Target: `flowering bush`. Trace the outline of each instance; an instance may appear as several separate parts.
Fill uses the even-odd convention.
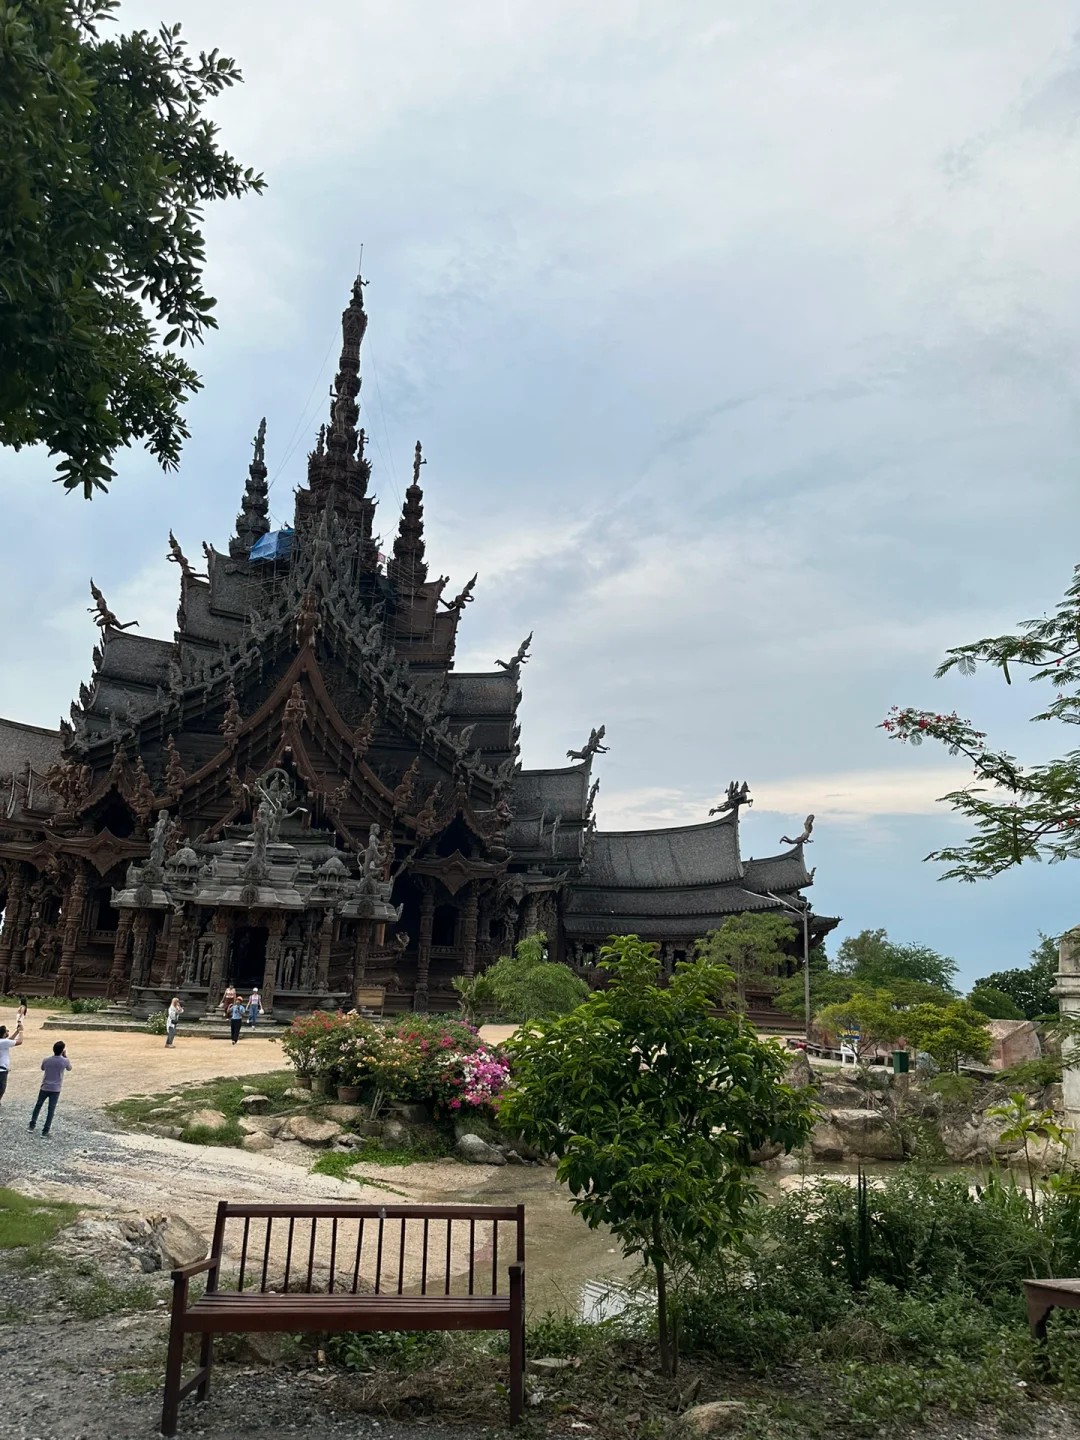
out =
[[[460,1021],[416,1016],[400,1023],[380,1027],[354,1014],[320,1012],[295,1020],[282,1040],[283,1049],[299,1074],[324,1074],[335,1084],[356,1084],[372,1093],[376,1106],[386,1100],[426,1103],[444,1115],[468,1107],[494,1106],[505,1088],[510,1070],[500,1054],[480,1040],[475,1028]]]

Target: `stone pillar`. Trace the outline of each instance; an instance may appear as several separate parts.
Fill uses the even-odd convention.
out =
[[[357,926],[353,957],[352,981],[355,1000],[355,991],[364,985],[366,977],[366,970],[376,929],[384,932],[385,924],[377,925],[371,920],[362,919],[357,922]]]
[[[0,993],[5,993],[12,966],[12,952],[21,918],[25,893],[25,878],[22,866],[16,862],[13,865],[7,894],[3,927],[0,931]]]
[[[127,966],[128,941],[132,930],[135,912],[125,908],[120,911],[118,925],[114,942],[114,955],[107,988],[108,997],[113,1000],[123,991]]]
[[[284,912],[273,912],[269,917],[269,932],[266,948],[263,980],[260,989],[263,1013],[269,1017],[273,1007],[278,969],[282,951],[282,939],[285,930],[286,916]]]
[[[218,1007],[224,988],[224,973],[232,924],[230,913],[225,910],[216,910],[213,919],[213,955],[208,983],[208,990],[206,1002],[206,1014],[212,1014]]]
[[[414,997],[414,1010],[423,1012],[427,1012],[429,999],[429,976],[434,910],[434,890],[432,884],[424,882],[422,890],[417,948],[418,962],[416,986]]]
[[[1076,927],[1062,935],[1059,945],[1059,968],[1053,993],[1058,999],[1062,1015],[1080,1020],[1080,927]],[[1066,1039],[1062,1046],[1065,1123],[1075,1129],[1070,1143],[1074,1153],[1080,1143],[1080,1039]]]
[[[60,997],[70,997],[72,985],[75,956],[84,919],[88,885],[84,865],[78,864],[66,893],[62,906],[63,926],[60,962],[54,985],[53,995]]]
[[[528,938],[536,934],[538,929],[538,907],[536,894],[530,893],[525,897],[523,924],[523,938]]]
[[[152,913],[147,911],[136,911],[133,926],[133,942],[131,972],[128,1000],[131,1004],[135,997],[134,992],[136,988],[147,984],[149,977]]]
[[[187,918],[184,912],[178,913],[174,911],[167,916],[167,942],[166,957],[161,982],[164,988],[175,989],[178,982],[181,945],[187,933]]]
[[[329,990],[329,970],[335,919],[334,910],[328,909],[324,913],[319,932],[319,942],[316,987],[317,993],[323,993]]]
[[[471,884],[467,893],[462,910],[463,924],[463,975],[470,980],[475,973],[477,944],[478,912],[478,899],[475,884]]]

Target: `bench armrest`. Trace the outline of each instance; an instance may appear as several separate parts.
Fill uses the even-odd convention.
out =
[[[174,1282],[181,1281],[187,1281],[205,1271],[217,1270],[220,1264],[220,1256],[211,1256],[201,1261],[194,1262],[186,1266],[175,1269],[170,1274]]]

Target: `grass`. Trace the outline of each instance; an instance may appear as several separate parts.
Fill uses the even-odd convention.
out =
[[[48,1202],[25,1196],[6,1188],[0,1188],[0,1250],[43,1245],[52,1240],[61,1228],[73,1222],[78,1213],[78,1207],[72,1204]]]
[[[213,1109],[224,1115],[226,1122],[223,1127],[187,1126],[179,1137],[187,1143],[239,1147],[246,1136],[238,1123],[245,1113],[241,1103],[248,1093],[258,1093],[267,1097],[268,1104],[263,1114],[280,1114],[296,1109],[299,1102],[294,1098],[286,1098],[285,1091],[296,1086],[296,1077],[291,1069],[249,1076],[224,1077],[193,1085],[179,1087],[149,1095],[132,1096],[105,1106],[107,1113],[126,1125],[169,1123],[170,1116],[153,1115],[152,1111],[171,1105],[180,1096],[184,1105],[174,1105],[176,1121],[181,1123],[186,1110]]]
[[[358,1183],[385,1190],[390,1193],[404,1196],[406,1192],[399,1190],[383,1181],[364,1175],[353,1174],[353,1170],[362,1158],[357,1152],[332,1151],[321,1154],[309,1173],[331,1176],[343,1180],[352,1180]]]

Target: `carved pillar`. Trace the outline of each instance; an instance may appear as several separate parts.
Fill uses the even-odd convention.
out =
[[[417,979],[414,997],[414,1010],[425,1012],[428,1008],[429,992],[428,988],[434,909],[434,890],[430,883],[424,882],[422,892],[419,922]]]
[[[466,978],[472,978],[475,972],[477,945],[478,915],[478,897],[475,884],[471,884],[465,899],[462,911],[463,923],[463,972]]]
[[[359,920],[357,924],[355,945],[354,945],[352,978],[354,994],[356,990],[364,985],[367,966],[376,928],[384,931],[385,925],[376,926],[372,920]]]
[[[12,952],[21,918],[25,894],[25,876],[21,864],[15,863],[12,867],[6,901],[3,927],[0,931],[0,994],[6,991],[12,963]]]
[[[284,934],[286,922],[286,913],[281,911],[270,913],[268,927],[269,931],[266,948],[263,978],[260,989],[263,1013],[268,1016],[272,1010],[275,996],[275,990],[282,949],[282,938]]]
[[[208,991],[206,1003],[206,1013],[210,1014],[217,1008],[224,988],[224,976],[229,942],[232,926],[232,919],[228,910],[217,910],[214,915],[212,924],[213,932],[213,954],[208,984]]]
[[[123,990],[127,962],[128,942],[131,934],[135,911],[125,908],[120,911],[117,929],[114,942],[114,955],[107,988],[108,998],[115,999]]]
[[[163,933],[167,938],[166,954],[161,981],[162,988],[176,989],[178,977],[181,944],[186,930],[186,917],[183,912],[178,913],[173,910],[166,918],[166,929]]]
[[[1059,1008],[1064,1018],[1073,1019],[1080,1017],[1080,926],[1063,933],[1059,942],[1059,967],[1053,992],[1059,1003]],[[1074,1157],[1080,1144],[1080,1041],[1070,1037],[1062,1043],[1063,1079],[1063,1097],[1066,1123],[1074,1129],[1070,1144]]]
[[[321,994],[329,990],[329,969],[335,919],[334,910],[328,909],[324,913],[319,933],[318,964],[316,979],[316,991]]]
[[[69,997],[71,993],[75,956],[84,919],[88,886],[88,878],[83,864],[78,864],[63,901],[62,912],[64,920],[60,961],[53,992],[55,996]]]
[[[523,923],[523,938],[527,938],[536,934],[538,929],[538,907],[536,894],[530,893],[525,897]]]
[[[131,974],[128,1000],[131,1004],[135,998],[134,990],[147,984],[151,950],[151,941],[152,911],[136,911],[132,928],[133,938]]]

